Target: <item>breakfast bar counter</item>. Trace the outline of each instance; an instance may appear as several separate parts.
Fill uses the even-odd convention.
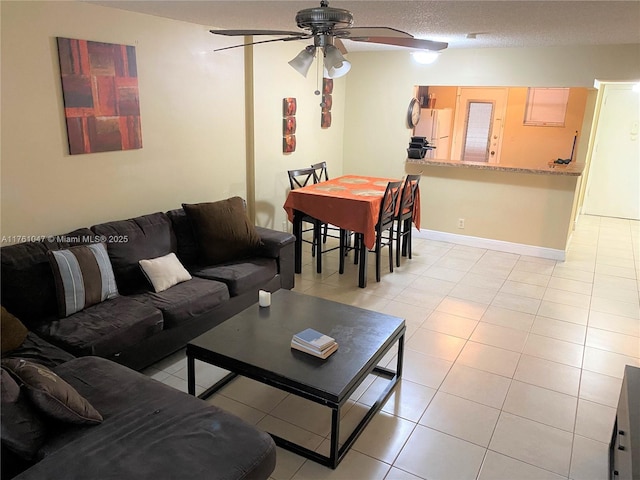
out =
[[[407,159],[407,164],[422,166],[431,166],[474,169],[530,174],[547,175],[580,176],[583,172],[585,167],[584,163],[555,164],[549,161],[549,164],[540,166],[530,166],[501,164],[482,162],[474,162],[443,159]]]
[[[564,260],[566,247],[573,230],[573,223],[577,210],[584,169],[584,163],[556,164],[538,163],[522,165],[504,163],[496,164],[433,159],[405,159],[405,174],[422,174],[421,187],[421,231],[427,238],[548,258],[556,260]]]

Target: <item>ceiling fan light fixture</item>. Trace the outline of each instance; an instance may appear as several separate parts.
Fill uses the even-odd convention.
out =
[[[315,46],[309,45],[298,54],[295,58],[288,62],[295,70],[305,77],[306,77],[315,57]]]
[[[345,60],[340,68],[333,68],[325,69],[326,74],[325,77],[332,79],[339,78],[347,74],[350,70],[351,66],[350,62]]]
[[[324,59],[325,77],[330,78],[338,78],[347,74],[351,68],[351,64],[344,57],[338,48],[333,45],[328,45],[324,47]]]

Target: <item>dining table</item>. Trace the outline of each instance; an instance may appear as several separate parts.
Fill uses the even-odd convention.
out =
[[[295,238],[295,273],[302,273],[302,219],[305,215],[340,228],[340,273],[344,272],[344,259],[346,232],[361,233],[364,247],[358,251],[359,275],[358,286],[365,289],[367,282],[367,252],[374,247],[376,240],[376,226],[384,194],[388,183],[401,179],[354,175],[345,175],[316,183],[290,191],[283,206],[292,225]],[[417,228],[420,228],[419,198],[417,198],[414,210],[413,221]],[[321,250],[317,247],[317,270],[321,273]]]

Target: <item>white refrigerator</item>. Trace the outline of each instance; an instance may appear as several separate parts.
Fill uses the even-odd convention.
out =
[[[427,151],[425,158],[438,159],[448,159],[450,155],[452,110],[451,108],[437,109],[430,109],[422,108],[420,119],[414,130],[414,136],[419,136],[426,137],[427,141],[436,148],[432,150]]]

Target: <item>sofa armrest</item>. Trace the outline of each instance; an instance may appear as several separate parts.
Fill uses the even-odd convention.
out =
[[[282,232],[262,227],[256,226],[257,232],[261,238],[263,244],[259,249],[257,253],[262,256],[276,259],[278,266],[278,272],[280,276],[281,288],[290,289],[294,288],[295,276],[294,270],[295,236],[286,232]]]
[[[281,250],[286,246],[295,242],[295,236],[289,233],[270,229],[263,227],[255,226],[256,230],[262,241],[263,245],[259,248],[258,253],[262,256],[273,258],[278,258],[281,254]]]

